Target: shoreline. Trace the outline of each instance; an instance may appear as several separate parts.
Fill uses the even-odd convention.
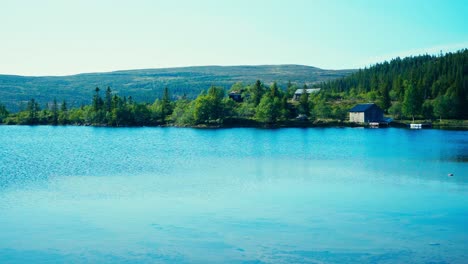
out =
[[[270,129],[293,128],[344,128],[348,127],[355,128],[375,128],[367,124],[355,123],[347,121],[333,120],[323,120],[321,119],[312,121],[296,120],[283,121],[270,124],[266,123],[262,123],[254,120],[238,119],[227,119],[221,124],[215,124],[183,125],[170,124],[135,126],[113,126],[102,124],[61,124],[57,125],[43,124],[12,124],[0,123],[0,126],[56,126],[60,127],[65,126],[74,126],[78,127],[82,126],[89,127],[127,128],[136,127],[166,127],[185,128],[208,129],[246,128]],[[431,127],[423,128],[421,129],[430,129],[453,130],[468,131],[468,120],[448,120],[428,122],[421,120],[415,120],[415,123],[429,123]],[[411,120],[398,120],[390,123],[386,126],[376,127],[381,129],[390,128],[403,128],[410,129],[408,124],[413,123]]]

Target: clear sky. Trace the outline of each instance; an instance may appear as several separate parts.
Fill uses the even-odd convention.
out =
[[[90,72],[145,68],[204,65],[304,64],[327,69],[340,69],[364,67],[393,57],[452,51],[468,47],[468,0],[387,0],[341,0],[194,0],[190,1],[172,0],[0,0],[0,73],[27,75],[61,75]]]

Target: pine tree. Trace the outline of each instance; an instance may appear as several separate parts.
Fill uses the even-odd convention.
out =
[[[169,117],[172,113],[172,106],[171,104],[169,90],[167,86],[166,86],[164,90],[163,99],[162,97],[161,106],[161,118],[163,123],[166,123],[167,119],[168,115]]]
[[[35,99],[31,99],[28,103],[27,108],[28,115],[27,122],[28,124],[33,125],[37,124],[38,122],[38,113],[40,110],[40,109],[39,105]]]
[[[52,125],[56,125],[58,124],[59,114],[57,101],[55,97],[54,98],[52,106]]]
[[[60,107],[60,112],[58,120],[59,123],[63,125],[67,124],[69,122],[68,117],[68,111],[67,104],[65,100],[63,100]]]
[[[276,82],[272,82],[274,83],[270,86],[270,95],[273,97],[279,97],[280,95],[279,89]]]
[[[112,91],[110,87],[107,87],[105,98],[105,109],[107,112],[111,112],[112,110]]]
[[[6,105],[4,105],[0,103],[0,123],[2,123],[7,116],[8,118],[9,113],[5,106]]]
[[[93,98],[93,109],[96,113],[97,112],[102,109],[103,101],[99,94],[100,90],[97,86],[95,89],[95,94]]]
[[[388,86],[386,85],[385,85],[382,90],[382,109],[386,112],[387,112],[391,105],[390,91]]]
[[[61,106],[61,111],[63,112],[67,112],[68,111],[67,106],[67,104],[65,100],[63,100]]]
[[[251,100],[253,102],[254,106],[257,106],[260,102],[264,93],[264,89],[262,84],[258,79],[253,86],[250,87]]]

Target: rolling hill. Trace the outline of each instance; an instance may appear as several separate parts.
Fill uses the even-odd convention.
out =
[[[138,101],[151,102],[162,95],[162,91],[165,86],[169,87],[171,94],[175,97],[185,94],[191,99],[212,85],[228,88],[236,82],[251,83],[258,79],[267,84],[277,81],[280,86],[284,87],[288,81],[299,84],[311,84],[343,77],[355,72],[355,70],[326,70],[310,66],[296,65],[262,65],[260,66],[206,66],[171,68],[130,70],[99,73],[89,73],[66,76],[43,76],[39,77],[8,75],[0,75],[0,103],[5,104],[10,111],[16,111],[24,107],[27,101],[34,97],[42,106],[46,103],[51,102],[55,96],[58,101],[66,100],[72,106],[78,106],[84,103],[88,104],[91,100],[93,92],[95,87],[105,88],[109,85],[115,93],[124,96],[131,96]]]

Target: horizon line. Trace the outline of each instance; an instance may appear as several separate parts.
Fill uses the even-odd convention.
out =
[[[39,75],[32,75],[12,74],[0,73],[0,76],[6,76],[29,77],[64,77],[80,75],[95,74],[115,73],[122,72],[132,71],[155,70],[176,69],[191,68],[195,68],[218,67],[257,67],[280,66],[297,66],[314,68],[322,70],[342,71],[351,70],[358,70],[354,68],[334,69],[327,69],[314,66],[310,65],[302,64],[287,63],[285,64],[247,64],[225,65],[216,64],[200,65],[177,66],[161,67],[135,68],[128,69],[112,70],[108,70],[88,72],[84,72],[69,74],[59,74],[55,75],[51,74]]]
[[[51,74],[37,75],[33,74],[29,75],[23,74],[0,73],[0,76],[33,77],[31,78],[50,77],[65,77],[81,75],[96,74],[100,74],[122,72],[132,71],[153,70],[176,69],[204,67],[251,67],[274,66],[298,66],[315,68],[322,70],[341,71],[352,70],[357,71],[363,69],[369,68],[381,63],[390,62],[395,59],[399,58],[402,59],[406,58],[430,55],[431,56],[438,56],[441,54],[444,56],[449,53],[457,53],[468,49],[467,47],[460,47],[460,44],[465,44],[466,42],[456,44],[457,49],[447,49],[449,45],[432,47],[432,52],[418,53],[420,54],[405,54],[400,56],[395,53],[390,57],[383,55],[378,57],[382,58],[378,61],[373,63],[368,63],[364,66],[360,67],[348,68],[333,69],[297,63],[271,64],[268,63],[264,64],[225,64],[227,65],[215,64],[200,65],[172,66],[152,67],[140,68],[118,69],[113,70],[89,71],[67,74]],[[445,48],[446,48],[446,52],[441,49],[437,52],[433,52],[435,48]],[[455,48],[455,45],[451,46]]]

